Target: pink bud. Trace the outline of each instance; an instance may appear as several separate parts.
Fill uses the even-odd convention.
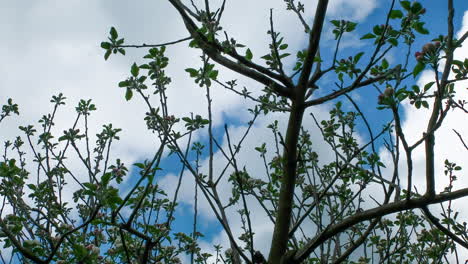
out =
[[[387,97],[391,97],[393,95],[394,91],[395,90],[391,87],[387,87],[384,92],[384,95]]]
[[[423,46],[422,51],[426,53],[426,52],[430,52],[434,50],[435,49],[435,45],[433,43],[429,42],[430,43],[427,43]]]
[[[385,97],[384,94],[379,94],[378,99],[378,104],[383,104],[383,101]]]

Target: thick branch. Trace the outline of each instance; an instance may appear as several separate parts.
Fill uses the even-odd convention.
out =
[[[435,204],[468,196],[468,188],[464,188],[450,193],[442,193],[432,197],[424,196],[417,198],[395,202],[364,211],[365,212],[359,212],[354,215],[347,218],[340,222],[329,227],[309,242],[301,249],[297,251],[293,258],[292,263],[300,263],[306,259],[318,246],[337,234],[346,230],[354,225],[364,221],[367,221],[379,217],[407,210],[426,207],[431,204]]]
[[[184,9],[184,5],[178,0],[168,0],[174,6],[181,16],[187,29],[193,38],[197,40],[200,48],[212,59],[218,63],[232,70],[257,81],[273,89],[274,92],[281,96],[290,97],[291,92],[287,88],[276,82],[273,79],[280,81],[287,86],[291,86],[291,82],[284,78],[285,77],[275,73],[261,66],[249,61],[242,56],[238,55],[234,50],[227,53],[232,57],[238,60],[238,63],[227,58],[222,55],[223,49],[216,43],[208,41],[204,35],[200,34],[197,26],[194,22],[188,15]]]
[[[447,84],[448,77],[450,73],[453,59],[453,53],[454,47],[452,46],[453,42],[453,19],[454,13],[453,2],[452,0],[448,0],[448,16],[447,21],[448,25],[447,48],[446,63],[442,75],[440,83],[438,83],[436,95],[433,106],[432,112],[427,126],[426,133],[428,135],[425,141],[426,170],[426,194],[432,197],[435,193],[434,160],[435,153],[434,152],[435,138],[434,133],[431,133],[437,125],[437,121],[439,117],[439,112],[442,106],[442,98],[445,88]]]
[[[399,68],[394,68],[396,69],[391,70],[384,74],[374,78],[370,78],[364,81],[360,82],[355,82],[351,85],[343,89],[335,91],[329,94],[322,97],[307,101],[305,104],[306,107],[310,107],[310,106],[322,104],[328,101],[332,100],[350,92],[358,88],[366,86],[371,84],[385,79],[390,75],[394,73]]]
[[[433,224],[441,231],[446,235],[459,244],[465,248],[468,249],[468,243],[459,237],[441,224],[437,218],[433,215],[427,207],[423,207],[422,210],[426,216],[430,221]]]
[[[297,163],[297,145],[304,112],[304,108],[296,102],[293,102],[289,118],[285,141],[284,152],[283,156],[285,159],[283,163],[284,173],[279,195],[279,201],[275,225],[273,234],[268,263],[275,264],[281,263],[283,257],[286,253],[289,235],[289,229],[291,222],[296,175]]]
[[[304,61],[303,66],[302,72],[300,76],[298,85],[305,87],[309,78],[312,68],[315,56],[319,47],[320,39],[325,18],[328,4],[328,0],[319,0],[316,11],[314,19],[314,23],[312,29],[309,34],[309,44],[307,52],[307,56]]]

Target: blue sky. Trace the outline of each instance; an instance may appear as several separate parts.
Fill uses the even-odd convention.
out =
[[[3,1],[0,5],[0,30],[5,38],[0,44],[0,56],[3,61],[0,66],[3,76],[0,80],[0,103],[11,97],[20,105],[21,117],[2,122],[2,140],[13,138],[18,132],[17,125],[32,124],[50,109],[49,97],[62,91],[70,100],[58,117],[56,132],[60,133],[71,125],[70,115],[79,99],[93,99],[99,109],[90,122],[96,133],[102,124],[111,123],[124,129],[121,142],[114,149],[114,158],[119,157],[128,165],[151,155],[157,146],[157,142],[151,134],[145,131],[145,126],[142,120],[146,110],[140,99],[125,103],[123,90],[117,87],[117,83],[129,75],[130,66],[133,62],[142,63],[143,50],[127,50],[127,56],[112,56],[109,61],[105,61],[99,43],[106,39],[110,27],[115,26],[128,43],[159,43],[182,38],[187,36],[179,17],[167,2],[146,0],[129,2],[121,0],[85,1],[70,1],[49,0],[32,3],[27,1]],[[251,48],[255,59],[265,54],[268,48],[267,34],[269,8],[274,8],[275,24],[285,37],[293,54],[304,47],[307,39],[294,15],[285,11],[283,1],[260,0],[253,3],[247,0],[228,1],[223,27],[237,39]],[[180,117],[187,116],[191,112],[204,115],[206,111],[205,93],[188,76],[184,69],[200,65],[199,54],[190,49],[185,42],[169,48],[167,53],[171,60],[168,72],[174,81],[169,90],[170,112]],[[371,30],[374,24],[383,24],[389,0],[335,0],[330,2],[328,20],[345,18],[359,23],[358,30],[345,39],[345,46],[339,58],[370,48],[371,41],[359,41],[360,37]],[[240,137],[245,128],[247,115],[244,101],[223,89],[213,89],[214,103],[213,107],[216,129],[222,128],[224,123],[229,123],[234,138]],[[445,0],[421,1],[427,10],[424,20],[431,34],[417,37],[412,53],[439,34],[446,34],[446,13]],[[359,104],[364,102],[367,107],[363,109],[375,129],[380,128],[390,117],[389,112],[375,111],[377,92],[366,88],[352,94]],[[215,243],[226,243],[226,238],[219,234],[219,228],[206,203],[201,202],[201,229],[206,233],[206,246]],[[182,229],[190,224],[192,199],[190,175],[186,173],[181,199],[184,203],[175,227]],[[406,105],[401,110],[406,119],[405,126],[415,138],[420,134],[422,113],[413,111]],[[463,26],[468,31],[468,1],[455,0],[455,32],[459,32]],[[273,118],[259,120],[246,146],[257,146],[271,134],[265,128]],[[170,189],[178,173],[177,161],[169,159],[163,161],[164,171],[161,177],[161,184]],[[220,75],[224,80],[239,79],[242,84],[257,93],[263,87],[220,68]],[[323,57],[330,57],[334,41],[330,33],[331,24],[327,22],[321,49]],[[263,250],[267,247],[271,229],[267,226],[261,226],[258,237]],[[252,170],[262,169],[252,162],[258,157],[253,150],[241,159]],[[453,154],[445,146],[455,146],[454,141],[441,141],[440,159]],[[325,118],[330,104],[312,109],[314,113]],[[414,83],[423,84],[431,80],[430,73],[424,72]],[[466,119],[455,115],[454,119],[448,120],[448,124],[459,127]],[[306,18],[309,23],[315,6],[310,4],[306,6]],[[399,51],[389,53],[394,63],[399,64]],[[468,48],[456,54],[462,58],[468,57]],[[441,136],[442,140],[451,139],[450,132]],[[326,147],[318,145],[319,150],[326,156]],[[462,163],[468,161],[464,157],[453,157]],[[362,138],[366,138],[365,130],[360,130]],[[80,170],[79,165],[69,164],[73,168]],[[195,139],[204,141],[205,137],[200,136]],[[273,116],[284,120],[284,116],[277,115]],[[309,119],[305,124],[313,125]],[[248,2],[252,7],[245,9]]]

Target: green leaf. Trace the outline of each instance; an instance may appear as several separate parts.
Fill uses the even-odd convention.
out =
[[[415,107],[418,109],[420,109],[421,105],[421,101],[416,101],[415,103]]]
[[[413,76],[416,77],[423,69],[424,71],[425,65],[425,64],[420,62],[418,62],[418,64],[414,67],[413,72]]]
[[[131,99],[133,95],[133,91],[131,89],[127,88],[125,95],[125,98],[127,101],[131,100]]]
[[[292,55],[289,53],[286,53],[282,54],[278,57],[281,59],[285,58],[286,57]]]
[[[287,49],[288,45],[289,44],[283,44],[278,47],[280,48],[278,49],[283,50]]]
[[[340,23],[340,21],[336,20],[332,20],[330,21],[334,26],[339,27]]]
[[[135,62],[131,67],[131,72],[132,76],[137,77],[139,73],[139,68],[136,64]]]
[[[253,56],[253,55],[250,49],[248,48],[246,51],[246,53],[245,58],[250,61],[252,60]]]
[[[428,33],[429,35],[429,31],[423,27],[425,23],[423,22],[417,22],[413,24],[414,31],[415,29],[418,33],[427,35]]]
[[[354,31],[357,25],[357,23],[353,22],[348,22],[346,30],[346,32],[350,32]]]
[[[129,82],[127,81],[122,81],[120,82],[119,82],[118,86],[122,88],[122,87],[126,87],[129,86]]]
[[[381,67],[384,69],[387,69],[389,65],[388,61],[384,58],[382,61]]]
[[[107,50],[111,48],[112,44],[108,42],[101,42],[101,48],[105,49]]]
[[[147,79],[147,76],[141,76],[138,78],[138,82],[142,83],[146,81],[145,80]]]
[[[118,34],[115,28],[113,27],[111,27],[110,32],[111,38],[113,39],[117,39],[118,35]]]
[[[269,54],[262,56],[261,58],[265,60],[270,61],[272,60],[272,56]]]
[[[188,68],[184,70],[189,73],[190,73],[190,77],[197,77],[198,75],[198,71],[196,69],[192,68]]]
[[[216,79],[218,75],[218,71],[217,70],[213,70],[209,73],[208,77],[213,80],[217,80]]]
[[[398,46],[398,42],[397,39],[393,38],[389,38],[388,41],[388,42],[394,46]]]
[[[89,182],[85,182],[84,184],[83,182],[83,186],[84,186],[88,189],[92,190],[96,190],[97,188],[98,187],[94,184]]]
[[[101,178],[101,182],[104,186],[108,185],[109,182],[112,175],[112,174],[108,172],[104,174]]]
[[[375,35],[371,33],[367,33],[369,34],[365,34],[362,38],[361,36],[361,40],[366,39],[370,39],[375,38]]]
[[[456,65],[460,68],[463,68],[464,67],[464,63],[461,61],[457,60],[453,60],[452,63],[452,64]]]
[[[112,50],[110,49],[108,49],[105,54],[104,56],[105,60],[107,60],[111,54],[112,52]]]
[[[356,54],[353,60],[354,63],[358,63],[360,59],[364,54],[364,52],[358,52],[360,53]]]
[[[411,12],[415,14],[419,14],[419,13],[422,9],[423,8],[421,4],[418,2],[413,2],[413,3],[411,7]]]
[[[411,5],[410,1],[400,1],[401,6],[405,9],[405,10],[410,11],[411,7]]]
[[[403,12],[400,10],[392,10],[389,17],[392,19],[402,18],[403,16]]]
[[[431,82],[427,83],[424,87],[424,90],[425,92],[430,89],[435,82]]]
[[[429,105],[427,101],[423,101],[421,102],[423,107],[427,109],[429,109]]]
[[[134,163],[133,165],[141,169],[144,169],[145,167],[146,166],[142,163]]]

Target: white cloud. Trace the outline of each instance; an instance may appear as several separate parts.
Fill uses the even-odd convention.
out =
[[[341,19],[359,20],[364,20],[378,5],[378,1],[370,0],[330,0],[329,12],[328,14],[332,17],[338,17]]]

